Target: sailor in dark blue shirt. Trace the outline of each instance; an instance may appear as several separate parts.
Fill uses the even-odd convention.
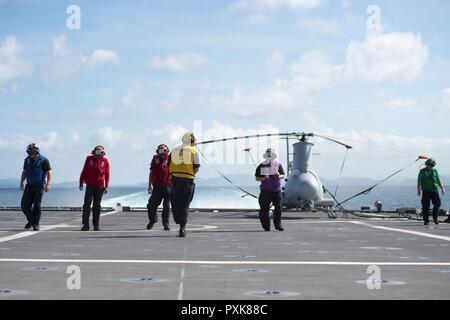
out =
[[[44,192],[49,192],[52,174],[49,160],[40,154],[39,148],[34,144],[30,144],[27,148],[26,153],[27,151],[28,156],[24,161],[23,171],[21,176],[20,189],[24,191],[21,203],[22,210],[28,221],[25,227],[26,231],[33,227],[33,231],[39,231],[41,214],[41,204]],[[24,186],[25,179],[28,183]]]

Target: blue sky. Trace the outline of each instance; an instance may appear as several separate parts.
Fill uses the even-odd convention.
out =
[[[0,134],[0,179],[19,176],[26,145],[34,140],[52,161],[57,182],[76,180],[84,158],[94,145],[105,144],[113,169],[112,184],[128,184],[145,181],[150,160],[156,145],[163,142],[175,146],[184,130],[202,127],[201,138],[265,131],[311,131],[339,137],[355,144],[344,175],[381,178],[422,154],[435,157],[443,174],[450,174],[450,83],[449,2],[434,0],[425,2],[397,1],[305,0],[151,1],[90,1],[0,0],[0,103],[2,115]],[[317,155],[313,160],[315,169],[324,177],[335,178],[345,151],[327,142],[315,140]],[[226,173],[253,173],[252,164],[220,163],[219,151],[208,149],[209,155]],[[74,4],[81,9],[81,30],[70,30],[66,27],[67,7]],[[381,25],[376,31],[367,27],[369,5],[376,5],[380,10]],[[255,149],[254,157],[259,158],[267,142],[246,142]],[[214,171],[205,165],[201,177],[214,177]],[[284,160],[285,149],[278,141],[273,141]],[[228,153],[236,152],[234,146],[226,146]],[[404,175],[416,175],[414,168]]]

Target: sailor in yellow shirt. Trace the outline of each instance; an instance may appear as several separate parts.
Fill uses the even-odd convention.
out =
[[[172,194],[171,201],[173,216],[176,223],[180,225],[179,237],[186,237],[186,229],[185,229],[188,219],[189,207],[194,195],[195,187],[194,179],[200,167],[198,155],[195,148],[196,140],[192,132],[188,132],[183,136],[181,145],[174,148],[169,157],[169,173],[172,178]]]

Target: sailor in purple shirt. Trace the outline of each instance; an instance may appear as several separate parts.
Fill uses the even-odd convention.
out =
[[[278,157],[273,149],[268,149],[263,156],[265,160],[257,167],[255,176],[257,181],[261,182],[261,190],[259,198],[260,209],[259,216],[262,226],[265,231],[270,231],[270,221],[269,212],[272,203],[274,207],[274,225],[276,230],[280,231],[284,231],[281,223],[282,203],[281,180],[284,179],[285,175],[284,169],[278,159]]]

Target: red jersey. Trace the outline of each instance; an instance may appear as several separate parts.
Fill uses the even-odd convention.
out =
[[[109,185],[110,173],[110,168],[108,160],[104,157],[97,161],[94,156],[90,154],[86,159],[83,170],[80,176],[80,185],[84,183],[90,186],[97,188],[103,188],[107,189]]]
[[[169,158],[166,154],[164,158],[162,158],[157,155],[156,154],[153,158],[150,169],[152,173],[151,178],[151,182],[153,185],[162,186],[167,186],[171,184],[171,180],[169,174],[169,169],[168,162]]]

